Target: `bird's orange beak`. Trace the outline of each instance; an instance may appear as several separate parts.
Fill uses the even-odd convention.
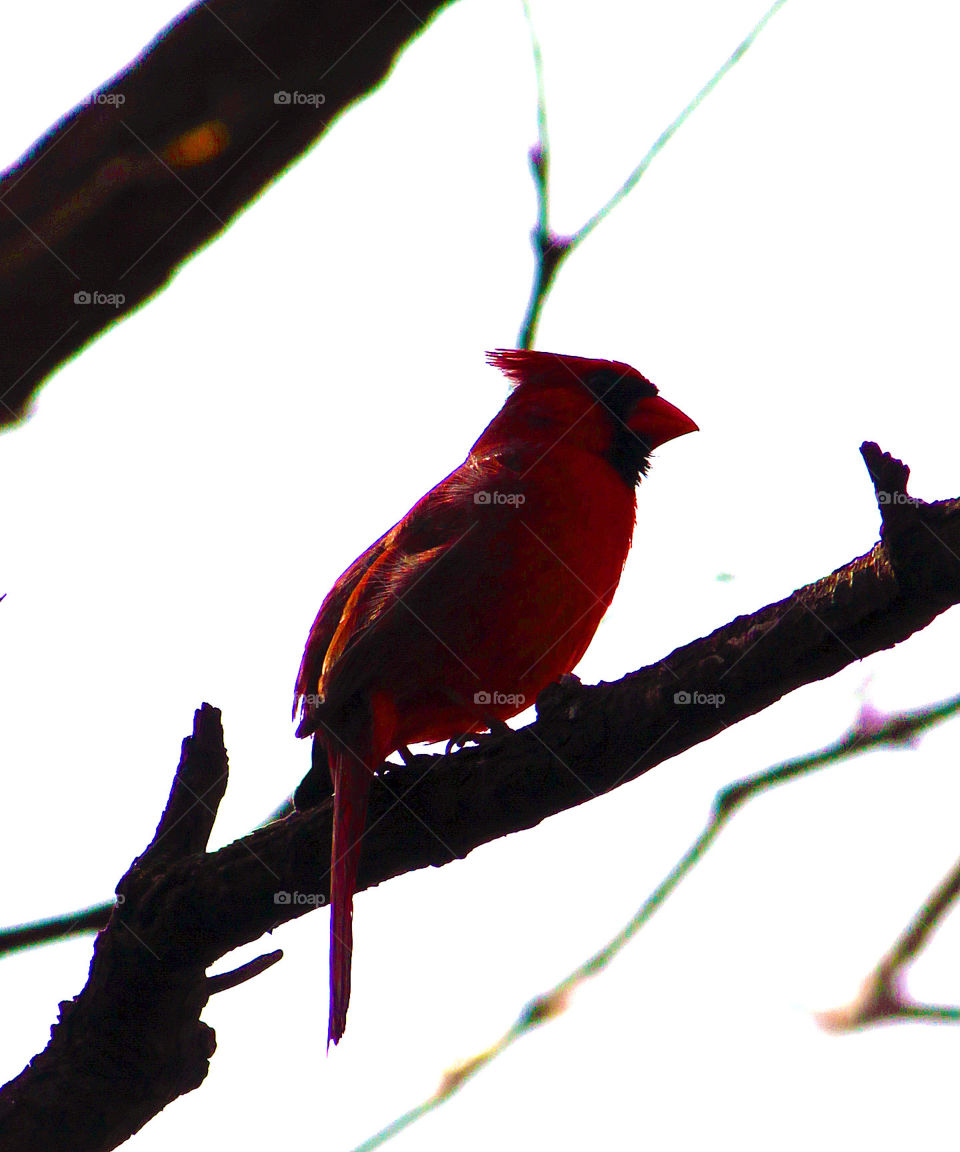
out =
[[[683,412],[659,396],[641,398],[635,403],[627,423],[629,428],[652,450],[673,439],[699,430],[698,426]]]

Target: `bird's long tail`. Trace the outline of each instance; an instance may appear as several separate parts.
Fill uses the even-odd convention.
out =
[[[375,764],[373,756],[361,756],[341,744],[331,750],[330,765],[334,791],[334,811],[331,868],[330,996],[328,1031],[328,1046],[339,1041],[344,1032],[350,995],[352,948],[352,908],[361,853],[360,841],[364,831],[369,793]]]

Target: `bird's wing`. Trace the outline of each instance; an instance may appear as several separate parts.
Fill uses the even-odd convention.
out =
[[[303,716],[296,735],[305,737],[317,728],[322,705],[318,695],[320,679],[326,665],[327,676],[371,629],[376,622],[424,577],[434,563],[477,525],[475,494],[487,487],[495,488],[504,466],[492,455],[481,460],[472,456],[424,496],[400,521],[357,558],[336,582],[322,604],[309,634],[295,685],[294,712],[300,702]]]
[[[355,681],[364,676],[366,640],[387,615],[397,609],[422,582],[441,587],[441,569],[448,557],[456,557],[458,547],[479,529],[480,518],[475,496],[485,490],[504,486],[505,466],[501,460],[492,455],[482,459],[471,457],[423,497],[400,522],[373,547],[379,549],[355,580],[348,597],[344,599],[336,629],[325,643],[322,670],[324,682],[337,679],[337,696],[348,696]],[[446,588],[445,581],[442,587],[452,594],[466,595],[463,586]],[[461,572],[463,579],[482,579],[482,574]]]

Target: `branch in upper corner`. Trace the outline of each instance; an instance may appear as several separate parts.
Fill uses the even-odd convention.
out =
[[[212,238],[321,135],[343,110],[383,81],[400,50],[448,0],[357,0],[349,5],[327,0],[206,0],[175,19],[133,63],[57,123],[0,181],[0,427],[22,417],[38,384],[98,334],[159,290],[182,262]]]

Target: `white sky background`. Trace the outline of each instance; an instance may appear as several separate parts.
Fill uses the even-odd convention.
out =
[[[514,343],[529,292],[535,200],[526,155],[535,138],[535,88],[520,3],[461,0],[406,52],[385,87],[359,105],[151,303],[100,339],[43,389],[30,422],[2,437],[0,476],[5,505],[0,698],[3,702],[2,922],[28,921],[103,900],[153,834],[194,709],[204,699],[222,708],[232,771],[213,846],[247,833],[296,785],[310,758],[288,719],[294,676],[314,611],[341,569],[459,461],[506,395],[482,351]],[[615,678],[822,575],[873,546],[880,521],[858,445],[869,438],[910,463],[912,493],[932,500],[957,495],[958,13],[952,4],[792,0],[649,170],[639,187],[564,268],[545,310],[537,348],[631,361],[703,429],[662,449],[640,491],[637,539],[619,594],[579,671],[586,681]],[[845,1003],[957,854],[956,723],[926,737],[918,751],[871,754],[752,802],[670,904],[564,1017],[524,1040],[448,1105],[394,1142],[399,1149],[642,1147],[955,1147],[956,1030],[902,1025],[835,1039],[818,1031],[811,1013]],[[132,1141],[137,1150],[204,1145],[349,1148],[432,1091],[442,1070],[500,1036],[530,997],[548,988],[617,931],[699,832],[716,789],[732,779],[832,741],[851,724],[864,695],[880,710],[921,705],[956,693],[954,612],[898,648],[807,689],[612,794],[442,868],[411,874],[357,897],[353,999],[344,1043],[325,1059],[327,913],[311,914],[223,963],[222,970],[279,945],[286,959],[250,984],[214,999],[205,1014],[220,1043],[205,1087],[171,1106]],[[571,232],[600,206],[765,9],[745,0],[577,4],[557,0],[534,7],[546,64],[555,228]],[[0,49],[0,163],[12,163],[49,124],[128,61],[176,13],[177,4],[88,1],[11,9]],[[87,937],[0,961],[0,1080],[16,1074],[45,1042],[59,1002],[83,987],[92,943]],[[914,968],[910,990],[928,1001],[958,1002],[955,918]]]

